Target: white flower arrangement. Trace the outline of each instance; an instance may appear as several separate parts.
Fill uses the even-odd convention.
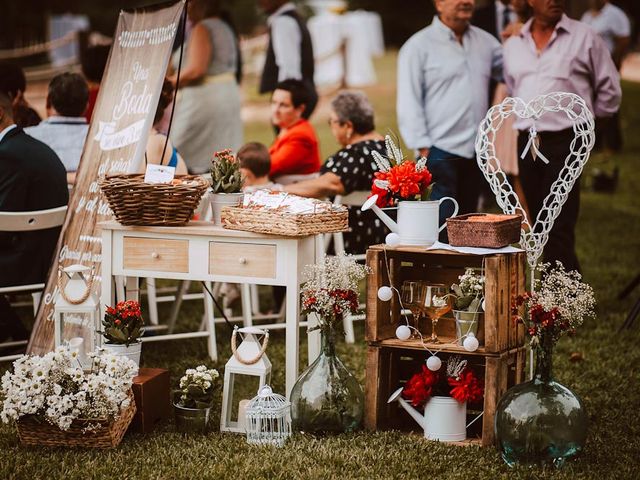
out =
[[[187,369],[181,378],[179,384],[180,389],[176,391],[177,401],[178,405],[187,408],[206,408],[210,407],[213,401],[213,395],[216,381],[219,377],[219,372],[215,369],[207,369],[206,365],[201,365],[193,369]]]
[[[476,273],[475,269],[471,268],[466,268],[464,274],[458,277],[458,284],[454,284],[450,287],[454,293],[455,299],[455,310],[465,310],[471,312],[482,311],[481,302],[484,295],[485,277],[484,275]]]
[[[75,419],[99,420],[113,420],[131,404],[129,395],[133,378],[137,374],[138,368],[133,361],[126,358],[107,354],[100,355],[92,354],[93,362],[91,371],[85,372],[78,361],[76,352],[72,352],[66,347],[59,347],[54,351],[41,356],[23,356],[14,362],[14,372],[7,371],[2,377],[1,388],[3,403],[0,418],[5,424],[25,416],[34,416],[57,426],[63,430],[68,430]]]
[[[340,320],[347,313],[356,313],[359,307],[358,296],[358,284],[370,270],[367,266],[359,264],[352,255],[339,255],[335,256],[325,256],[324,261],[318,264],[306,265],[302,275],[306,280],[301,291],[302,296],[303,313],[316,313],[320,316],[318,328],[327,328]]]

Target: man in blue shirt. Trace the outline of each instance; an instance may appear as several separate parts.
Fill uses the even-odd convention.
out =
[[[461,214],[476,211],[482,178],[475,159],[474,148],[476,132],[488,109],[487,93],[490,79],[502,80],[502,51],[500,43],[488,33],[470,24],[474,8],[474,0],[434,0],[438,15],[429,26],[413,35],[400,50],[398,61],[397,115],[401,134],[407,146],[428,157],[428,167],[433,175],[435,184],[431,199],[436,200],[445,196],[452,196],[458,201]],[[441,222],[452,214],[452,207],[441,209]]]

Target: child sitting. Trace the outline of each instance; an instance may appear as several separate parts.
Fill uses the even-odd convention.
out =
[[[268,177],[271,165],[270,156],[269,152],[266,146],[258,142],[249,142],[241,147],[237,153],[237,158],[240,163],[240,170],[244,178],[244,183],[243,192],[250,193],[262,189],[282,190],[281,185],[273,183]]]

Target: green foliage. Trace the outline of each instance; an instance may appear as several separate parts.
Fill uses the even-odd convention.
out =
[[[213,193],[237,193],[241,192],[243,180],[240,170],[240,164],[228,148],[220,152],[216,152],[212,161],[211,174],[211,182]]]

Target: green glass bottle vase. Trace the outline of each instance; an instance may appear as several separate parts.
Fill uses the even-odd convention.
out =
[[[364,399],[363,392],[356,378],[348,371],[335,352],[336,332],[332,325],[321,330],[321,352],[317,359],[306,369],[296,382],[291,393],[291,405],[292,425],[293,431],[302,431],[310,433],[338,433],[351,432],[360,428],[362,422],[364,410]]]
[[[578,454],[584,447],[587,435],[588,421],[586,410],[580,398],[568,388],[557,382],[552,377],[553,340],[543,338],[536,350],[536,366],[534,378],[529,381],[515,386],[508,390],[498,403],[495,418],[495,429],[497,445],[505,462],[511,467],[517,464],[545,466],[552,465],[559,468],[569,459]]]

